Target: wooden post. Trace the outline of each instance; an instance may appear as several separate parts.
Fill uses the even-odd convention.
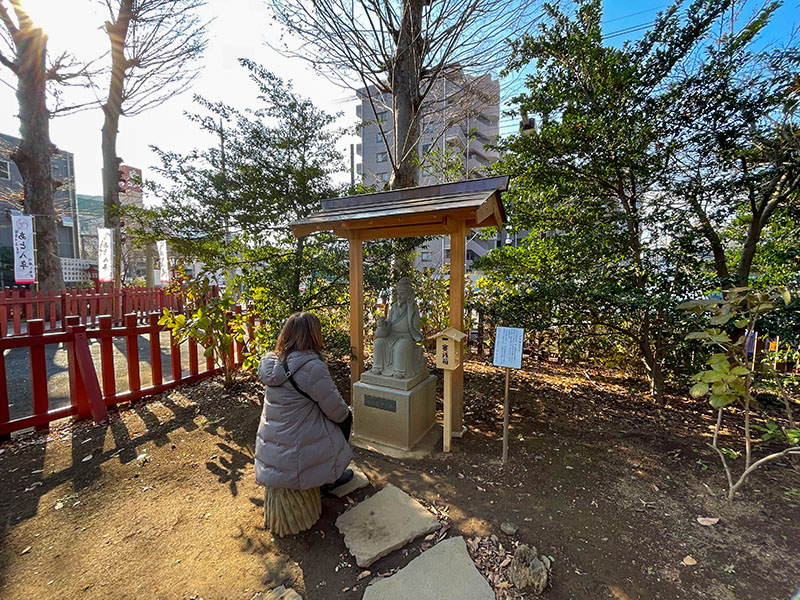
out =
[[[6,424],[10,419],[10,411],[7,387],[7,383],[5,359],[4,349],[0,348],[0,424]],[[6,323],[4,320],[0,325],[0,339],[6,336]],[[11,437],[10,433],[0,434],[0,442],[10,441]],[[5,311],[5,305],[1,309]]]
[[[31,385],[33,400],[33,410],[35,415],[47,414],[49,407],[47,384],[46,352],[43,338],[44,328],[44,321],[39,319],[33,319],[27,322],[29,336],[31,340],[31,344],[29,348]],[[35,426],[37,431],[48,431],[49,424]]]
[[[443,452],[447,453],[451,450],[453,410],[453,400],[452,396],[453,390],[453,370],[445,369],[443,373],[444,384],[443,395]]]
[[[139,351],[137,325],[137,315],[134,313],[128,313],[124,318],[126,354],[128,371],[129,390],[133,392],[141,390],[140,374]]]
[[[149,336],[150,344],[150,351],[151,373],[152,385],[156,386],[161,384],[163,380],[161,356],[161,350],[160,337],[161,327],[158,323],[160,316],[158,313],[150,313],[148,319],[150,330]]]
[[[510,418],[509,386],[510,378],[510,368],[505,368],[505,390],[504,401],[503,424],[502,465],[507,464],[508,452],[509,422]]]
[[[114,360],[114,350],[113,339],[111,336],[112,324],[112,315],[100,315],[98,319],[99,327],[100,331],[109,334],[99,338],[100,342],[100,356],[102,380],[102,389],[104,397],[110,397],[116,395],[116,374]]]
[[[451,244],[450,253],[450,278],[449,301],[450,326],[463,332],[464,320],[465,257],[467,229],[464,220],[455,223],[450,235]],[[463,433],[463,363],[453,372],[452,389],[452,404],[451,427],[452,434],[459,438]]]
[[[363,299],[364,295],[363,280],[363,245],[357,233],[352,232],[349,239],[350,310],[351,376],[351,385],[359,381],[360,376],[364,369],[363,347],[364,343],[364,306]]]

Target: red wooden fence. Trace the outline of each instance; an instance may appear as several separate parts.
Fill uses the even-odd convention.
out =
[[[47,331],[61,330],[65,331],[66,327],[63,316],[79,316],[81,325],[90,326],[97,325],[99,315],[111,315],[114,324],[122,324],[124,315],[135,313],[141,322],[145,322],[149,313],[158,312],[165,308],[181,312],[184,304],[183,295],[170,293],[163,288],[127,288],[119,289],[98,287],[97,289],[74,289],[64,290],[59,294],[48,292],[38,292],[22,289],[9,289],[0,291],[0,333],[5,337],[26,334],[26,323],[33,319],[43,319]]]
[[[189,361],[188,373],[183,371],[181,360],[182,349],[170,334],[170,343],[163,349],[169,352],[171,378],[166,380],[162,371],[162,352],[161,333],[166,329],[157,323],[161,313],[150,313],[143,325],[136,313],[125,314],[122,327],[114,327],[112,315],[97,315],[98,328],[87,329],[84,318],[79,314],[65,318],[65,331],[45,331],[45,322],[41,319],[28,320],[28,333],[23,336],[5,337],[4,328],[0,329],[0,439],[7,439],[11,432],[31,427],[46,429],[49,422],[74,415],[80,418],[92,417],[96,420],[105,420],[106,407],[151,395],[221,372],[221,367],[216,367],[212,357],[199,359],[202,349],[194,339],[190,338],[186,345]],[[32,393],[32,414],[11,420],[8,395],[5,350],[28,347],[30,362],[30,377]],[[51,409],[47,389],[48,378],[45,349],[49,345],[66,343],[69,384],[70,406]],[[114,360],[114,339],[125,341],[128,390],[118,390]],[[145,387],[141,386],[141,366],[139,358],[139,336],[148,336],[150,349],[149,355],[151,384]],[[102,388],[97,376],[98,370],[92,358],[89,345],[89,339],[99,340],[100,350],[99,371],[102,375]],[[237,342],[231,351],[236,365],[241,365],[246,349],[245,342]],[[250,331],[254,323],[254,318],[250,318]]]

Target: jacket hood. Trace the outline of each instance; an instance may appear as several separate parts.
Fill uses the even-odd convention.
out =
[[[258,372],[259,378],[266,386],[280,386],[288,380],[286,372],[282,363],[278,357],[274,352],[269,352],[260,360]],[[307,351],[295,351],[290,353],[286,361],[290,371],[294,374],[308,362],[315,359],[320,360],[319,354],[311,349]]]

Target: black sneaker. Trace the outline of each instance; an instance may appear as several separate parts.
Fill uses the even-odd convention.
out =
[[[347,468],[339,478],[335,482],[321,486],[321,491],[324,493],[328,493],[337,488],[349,482],[353,478],[354,474],[352,469]]]

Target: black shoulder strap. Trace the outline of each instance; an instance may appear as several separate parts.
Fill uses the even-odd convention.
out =
[[[292,375],[292,373],[289,369],[286,360],[281,360],[282,364],[284,368],[288,380],[295,389],[300,394],[308,399],[313,401],[313,398],[299,387]]]

